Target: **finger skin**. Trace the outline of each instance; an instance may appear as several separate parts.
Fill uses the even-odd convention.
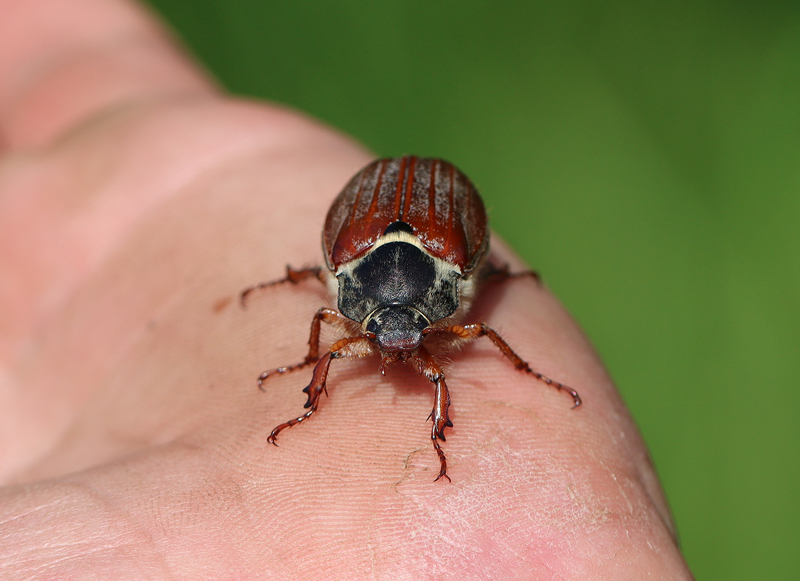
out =
[[[303,371],[273,380],[262,395],[254,380],[265,369],[297,361],[304,355],[310,318],[327,298],[315,285],[276,289],[239,309],[235,294],[255,280],[281,276],[286,262],[300,264],[320,259],[319,233],[327,202],[368,157],[356,148],[321,129],[305,127],[306,141],[289,150],[256,150],[205,173],[147,214],[48,322],[47,332],[33,337],[37,355],[16,378],[26,388],[57,385],[60,392],[80,394],[75,414],[38,462],[16,479],[52,478],[47,483],[6,491],[19,508],[5,512],[2,523],[29,531],[52,525],[49,507],[79,497],[86,501],[60,510],[58,547],[75,542],[70,523],[98,519],[98,530],[112,530],[107,559],[101,559],[90,543],[69,566],[122,573],[137,550],[174,575],[236,577],[314,579],[322,569],[336,578],[476,578],[489,569],[499,578],[640,578],[645,571],[661,571],[664,578],[689,578],[670,533],[657,485],[636,432],[591,348],[555,300],[531,281],[515,281],[480,298],[474,315],[494,326],[538,370],[578,388],[586,404],[572,411],[570,398],[515,371],[490,344],[477,344],[453,356],[447,371],[453,399],[451,429],[446,445],[453,485],[432,482],[439,464],[429,445],[426,418],[433,400],[428,384],[407,368],[392,368],[384,379],[372,360],[342,364],[331,371],[329,393],[312,421],[283,433],[279,449],[266,444],[271,427],[303,410]],[[38,562],[16,562],[20,575],[43,563],[56,568],[62,556],[40,546]],[[14,543],[5,555],[30,554]],[[192,545],[208,549],[185,560]]]
[[[206,75],[188,64],[186,57],[176,50],[160,25],[138,5],[121,0],[0,0],[0,138],[0,153],[5,149],[40,147],[48,144],[79,123],[128,103],[168,96],[193,95],[214,91],[213,85]]]
[[[428,579],[691,579],[675,543],[669,513],[640,437],[589,343],[555,298],[531,280],[516,280],[488,290],[477,300],[468,322],[488,322],[536,369],[579,390],[585,405],[571,411],[571,398],[513,369],[487,340],[451,355],[446,371],[453,401],[446,450],[452,484],[432,482],[439,469],[425,420],[433,403],[430,385],[407,366],[393,366],[383,378],[374,359],[333,363],[325,399],[313,419],[282,433],[278,449],[266,443],[271,428],[302,411],[306,370],[270,379],[263,394],[255,386],[259,372],[302,359],[313,314],[331,299],[313,282],[270,289],[239,308],[236,293],[256,281],[282,277],[287,262],[297,267],[321,262],[320,231],[329,201],[370,156],[349,140],[292,113],[209,95],[148,101],[74,129],[54,147],[34,155],[7,155],[0,170],[0,234],[14,231],[0,246],[0,279],[15,282],[0,289],[0,315],[16,322],[2,334],[0,472],[9,485],[0,491],[0,564],[3,578]],[[501,260],[515,260],[497,239],[492,243]]]
[[[28,369],[24,359],[35,351],[30,333],[47,329],[50,316],[61,308],[74,290],[102,264],[140,217],[209,169],[249,150],[291,146],[297,121],[278,109],[233,101],[221,102],[214,88],[163,35],[161,27],[136,5],[126,2],[95,0],[0,2],[0,124],[11,145],[0,160],[0,369],[0,473],[32,461],[48,447],[79,410],[92,384],[76,390],[60,389],[61,377],[57,370],[49,384],[26,385],[14,368]],[[54,99],[53,103],[42,102],[36,95]]]

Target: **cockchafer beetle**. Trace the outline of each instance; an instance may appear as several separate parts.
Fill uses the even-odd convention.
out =
[[[325,390],[330,365],[333,359],[381,354],[380,372],[384,373],[388,363],[405,362],[416,365],[418,372],[434,384],[431,440],[441,463],[437,480],[447,477],[447,460],[438,440],[445,441],[444,429],[453,425],[448,416],[450,397],[441,366],[426,345],[435,337],[446,339],[445,344],[487,336],[517,368],[572,396],[575,408],[582,403],[577,391],[530,368],[491,327],[483,323],[461,324],[481,283],[519,276],[539,277],[533,272],[510,274],[507,267],[497,268],[486,259],[489,241],[485,207],[475,187],[464,174],[445,160],[410,157],[376,160],[357,173],[339,194],[328,211],[321,240],[327,268],[317,267],[295,270],[288,266],[286,278],[249,287],[241,293],[242,306],[253,291],[286,282],[297,283],[313,276],[328,285],[332,295],[338,296],[338,310],[321,307],[312,320],[308,353],[302,362],[264,372],[258,378],[259,389],[269,377],[316,364],[310,384],[302,391],[308,395],[305,414],[274,427],[267,440],[275,445],[279,432],[309,418],[317,409],[321,393]],[[340,328],[347,334],[331,345],[329,351],[320,356],[320,335],[321,321]]]

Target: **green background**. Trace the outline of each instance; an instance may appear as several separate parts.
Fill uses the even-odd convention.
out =
[[[800,356],[800,7],[796,2],[739,0],[507,2],[190,0],[150,0],[194,52],[231,92],[288,103],[352,134],[381,155],[419,154],[449,158],[471,177],[485,197],[493,225],[545,278],[581,323],[601,353],[649,444],[678,523],[684,554],[698,579],[800,579],[798,381]]]

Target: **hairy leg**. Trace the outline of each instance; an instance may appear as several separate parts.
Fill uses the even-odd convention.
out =
[[[570,387],[550,378],[531,368],[529,364],[516,354],[502,337],[494,330],[483,322],[479,324],[455,325],[440,329],[432,329],[433,333],[450,333],[461,339],[469,341],[485,336],[489,338],[500,350],[505,357],[511,361],[515,368],[532,375],[543,382],[569,394],[573,399],[573,409],[581,405],[582,401],[577,391]]]
[[[325,276],[322,267],[310,267],[298,270],[293,269],[289,264],[286,267],[287,274],[284,278],[271,281],[258,283],[245,288],[240,294],[240,303],[242,307],[246,307],[248,298],[251,293],[288,282],[293,284],[297,284],[309,278],[317,278],[320,282],[325,283]]]
[[[333,359],[364,356],[372,352],[372,344],[368,339],[362,336],[341,339],[332,346],[331,350],[319,359],[313,373],[311,382],[302,390],[309,397],[303,407],[309,410],[302,415],[280,424],[273,429],[268,438],[269,442],[276,445],[276,438],[281,431],[291,427],[307,419],[316,412],[319,402],[319,398],[323,392],[327,393],[326,387],[329,368]]]
[[[308,343],[309,347],[308,353],[303,361],[299,363],[281,367],[266,371],[259,375],[257,382],[259,389],[263,391],[263,384],[266,379],[276,374],[282,374],[303,368],[319,360],[319,353],[321,324],[322,320],[328,324],[337,326],[341,328],[346,328],[352,322],[338,312],[338,311],[322,307],[315,314],[312,320],[310,335]]]
[[[432,422],[431,439],[440,462],[440,470],[435,482],[444,477],[451,481],[447,473],[447,464],[445,455],[438,440],[447,441],[443,429],[454,426],[449,418],[450,395],[445,380],[444,374],[440,366],[430,355],[424,346],[419,349],[414,361],[418,366],[419,372],[435,385],[434,398],[434,405],[429,418]]]

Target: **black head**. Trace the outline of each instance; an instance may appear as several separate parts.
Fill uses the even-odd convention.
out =
[[[389,352],[412,351],[418,348],[424,338],[422,332],[429,324],[426,318],[415,308],[404,305],[391,305],[379,309],[370,317],[366,327],[367,331],[375,334],[378,344],[382,351]]]

